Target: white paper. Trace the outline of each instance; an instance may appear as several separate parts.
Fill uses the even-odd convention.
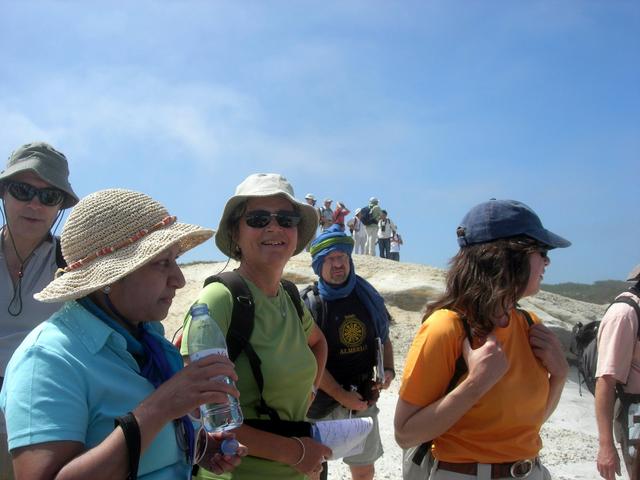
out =
[[[366,438],[373,428],[373,419],[369,417],[337,420],[316,421],[320,442],[332,449],[332,456],[328,459],[333,460],[361,453],[364,449]]]

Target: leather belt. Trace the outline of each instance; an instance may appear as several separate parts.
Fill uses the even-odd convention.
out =
[[[531,473],[534,467],[539,464],[539,459],[537,458],[515,461],[517,462],[491,464],[491,479],[502,478],[527,478]],[[477,475],[478,467],[478,463],[455,463],[442,461],[438,461],[437,469],[468,475]]]

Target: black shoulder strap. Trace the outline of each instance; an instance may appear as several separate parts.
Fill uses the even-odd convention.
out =
[[[252,372],[260,393],[260,405],[256,407],[256,412],[260,415],[268,415],[271,421],[280,422],[280,417],[276,410],[269,406],[264,399],[263,395],[264,385],[264,378],[261,371],[261,361],[250,342],[250,338],[254,325],[255,306],[252,295],[247,284],[236,270],[222,273],[207,278],[204,283],[204,287],[213,282],[219,282],[229,289],[233,299],[232,316],[226,338],[229,357],[233,362],[243,351],[248,358]],[[291,282],[282,279],[283,287],[291,298],[302,322],[303,314],[300,296],[296,286]]]
[[[637,334],[640,341],[640,305],[636,301],[631,298],[627,296],[620,296],[614,300],[611,305],[615,303],[624,303],[632,307],[636,314],[637,321],[639,322],[639,326]],[[631,288],[630,290],[631,292],[637,295]]]
[[[529,327],[533,326],[534,324],[533,320],[531,316],[528,311],[527,311],[523,309],[519,308],[516,310],[523,314],[527,322]]]
[[[233,300],[232,316],[226,338],[229,357],[231,361],[235,361],[239,354],[246,349],[253,329],[254,311],[255,308],[252,295],[247,284],[236,271],[229,271],[208,277],[205,281],[203,287],[211,283],[216,282],[222,283],[231,293]]]
[[[301,298],[300,293],[297,287],[293,282],[283,279],[281,279],[281,283],[284,289],[287,293],[291,299],[293,303],[299,318],[302,323],[304,313],[303,308],[301,302]]]
[[[306,305],[310,311],[313,317],[315,322],[321,330],[322,330],[326,316],[326,305],[321,298],[317,286],[317,281],[306,287],[302,292],[302,297]]]
[[[63,256],[61,248],[60,237],[58,236],[54,236],[53,240],[55,244],[56,254],[56,264],[58,268],[64,268],[68,265],[67,264]]]

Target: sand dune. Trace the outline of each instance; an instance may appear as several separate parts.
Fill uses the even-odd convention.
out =
[[[420,311],[426,302],[432,299],[444,289],[445,270],[422,265],[394,262],[373,257],[354,255],[356,272],[371,282],[384,296],[394,320],[391,330],[391,337],[394,345],[396,370],[400,378],[406,353],[420,322]],[[597,435],[592,395],[585,388],[580,396],[576,370],[572,369],[558,408],[542,430],[543,446],[541,458],[556,480],[599,479],[595,464],[597,449]],[[547,292],[541,292],[535,296],[522,301],[520,306],[534,311],[557,333],[568,351],[570,331],[576,321],[586,322],[601,317],[605,307],[571,299]],[[376,464],[376,479],[401,479],[401,451],[393,439],[393,417],[399,384],[397,379],[390,389],[382,394],[379,405],[381,411],[380,422],[385,454]],[[181,326],[184,314],[197,296],[205,278],[222,270],[224,263],[199,263],[183,267],[187,284],[176,296],[165,325],[168,339]],[[316,279],[310,267],[310,256],[305,252],[291,259],[285,271],[285,277],[302,287]],[[331,462],[329,479],[350,479],[349,470],[340,462]],[[231,262],[226,269],[235,268],[236,264]]]

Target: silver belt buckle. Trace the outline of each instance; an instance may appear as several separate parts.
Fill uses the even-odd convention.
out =
[[[510,475],[514,478],[527,478],[531,474],[534,465],[534,461],[530,459],[526,459],[524,460],[520,460],[512,464],[510,468]]]

